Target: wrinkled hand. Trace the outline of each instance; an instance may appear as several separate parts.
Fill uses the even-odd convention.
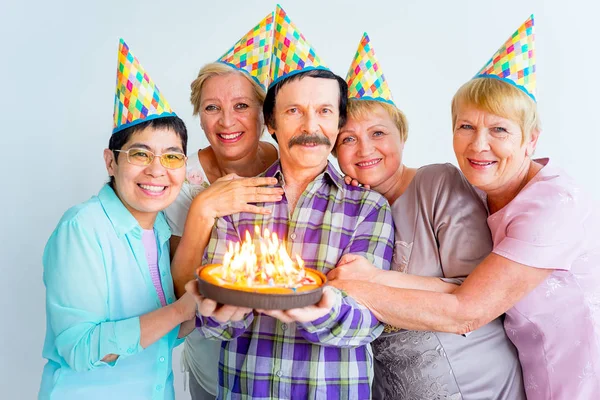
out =
[[[347,293],[347,295],[350,291],[351,286],[354,281],[339,279],[335,279],[337,280],[332,280],[328,281],[328,285],[329,285],[338,289],[343,292]]]
[[[195,197],[190,207],[190,213],[196,214],[206,218],[215,218],[242,212],[247,212],[259,214],[270,214],[270,209],[256,206],[250,203],[271,202],[277,202],[281,200],[284,192],[281,187],[263,187],[278,184],[277,178],[267,177],[243,178],[233,174],[229,174],[217,180],[206,189]]]
[[[298,322],[305,323],[314,321],[328,314],[336,303],[337,292],[328,287],[325,287],[321,299],[317,304],[300,308],[285,310],[256,310],[259,312],[277,319],[284,323]]]
[[[349,185],[354,186],[356,187],[361,186],[361,184],[358,180],[355,179],[350,176],[346,175],[344,178],[345,183]],[[367,189],[370,189],[370,185],[362,185],[362,188],[363,187]]]
[[[220,305],[213,300],[204,297],[199,293],[196,280],[192,280],[185,285],[186,293],[194,298],[197,308],[197,312],[201,315],[207,317],[211,317],[220,323],[224,323],[230,321],[242,321],[246,315],[253,311],[250,308],[227,305]]]
[[[183,321],[187,321],[192,319],[195,317],[197,308],[195,299],[191,294],[186,293],[173,304],[176,308]]]
[[[362,256],[353,254],[345,254],[339,260],[336,267],[330,271],[327,275],[328,280],[333,283],[337,280],[349,280],[370,281],[374,281],[377,276],[381,271],[381,270],[372,265],[367,259]]]

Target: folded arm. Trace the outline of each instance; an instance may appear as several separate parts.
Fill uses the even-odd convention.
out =
[[[380,321],[401,328],[412,330],[429,330],[462,334],[475,330],[503,314],[546,279],[552,270],[536,268],[523,265],[492,253],[481,263],[453,293],[441,293],[423,290],[403,289],[361,281],[340,281],[340,286],[358,301],[370,309]]]
[[[55,345],[59,354],[73,370],[84,371],[108,365],[120,357],[125,357],[138,353],[176,328],[183,322],[192,318],[195,309],[193,299],[188,297],[170,305],[143,315],[117,320],[109,320],[107,307],[108,291],[103,252],[92,233],[71,220],[60,225],[48,241],[44,255],[44,282],[46,286],[47,314],[49,328],[55,333]]]
[[[452,293],[459,285],[445,281],[438,277],[419,276],[391,270],[383,270],[376,267],[364,257],[356,254],[346,254],[341,258],[336,267],[327,274],[327,276],[332,286],[347,290],[347,285],[344,281],[350,280],[357,281],[369,282],[391,287],[406,289],[413,289],[433,291],[445,293]],[[352,295],[353,291],[346,290]]]

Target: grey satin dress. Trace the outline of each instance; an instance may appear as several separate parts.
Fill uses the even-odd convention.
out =
[[[521,370],[516,349],[506,337],[501,317],[465,336],[446,333],[400,330],[387,325],[384,333],[373,343],[375,374],[373,386],[373,399],[427,400],[446,399],[458,400],[491,399],[525,400]],[[420,168],[402,196],[393,203],[392,209],[396,230],[394,256],[391,269],[416,275],[439,277],[446,281],[460,284],[473,269],[492,251],[492,241],[487,222],[487,212],[480,198],[458,169],[450,164],[436,164]]]

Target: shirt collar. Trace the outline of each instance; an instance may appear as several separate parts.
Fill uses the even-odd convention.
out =
[[[344,179],[331,163],[327,161],[326,169],[313,180],[314,181],[319,179],[324,180],[331,184],[332,183],[336,185],[342,191],[344,187]],[[267,177],[273,177],[277,178],[280,185],[283,185],[285,182],[280,160],[278,159],[273,165],[266,170],[264,176]]]
[[[327,167],[324,173],[330,180],[333,183],[339,188],[337,189],[343,190],[345,186],[344,178],[341,175],[333,165],[328,161],[327,166]]]
[[[170,239],[172,233],[165,216],[163,211],[160,211],[157,216],[154,225],[154,229],[156,236],[157,234],[158,241],[161,245]]]
[[[117,235],[120,238],[126,234],[133,231],[135,236],[141,238],[142,234],[142,229],[137,221],[118,197],[108,183],[99,192],[98,197],[103,208],[106,214],[114,228]],[[160,243],[162,244],[170,238],[171,232],[163,212],[159,212],[154,224],[154,229]]]

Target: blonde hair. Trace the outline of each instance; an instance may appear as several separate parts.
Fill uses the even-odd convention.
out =
[[[402,142],[406,142],[408,135],[408,123],[406,117],[403,112],[394,105],[380,101],[374,100],[363,100],[351,98],[348,102],[347,107],[347,114],[349,119],[363,120],[369,118],[369,115],[376,107],[380,107],[384,109],[392,120],[399,131]]]
[[[471,80],[463,85],[456,93],[453,98],[451,110],[452,114],[452,123],[453,131],[456,127],[458,110],[461,105],[470,105],[475,107],[480,110],[517,122],[523,132],[522,143],[527,139],[534,130],[541,130],[541,122],[538,114],[536,102],[524,92],[511,84],[498,79],[481,77]]]
[[[205,65],[200,70],[196,79],[191,84],[191,93],[190,100],[193,106],[193,115],[197,115],[200,111],[201,105],[201,94],[204,83],[210,78],[214,76],[222,76],[235,73],[240,74],[246,78],[252,85],[254,93],[261,107],[265,98],[266,94],[263,88],[247,74],[232,67],[226,64],[214,62]]]

